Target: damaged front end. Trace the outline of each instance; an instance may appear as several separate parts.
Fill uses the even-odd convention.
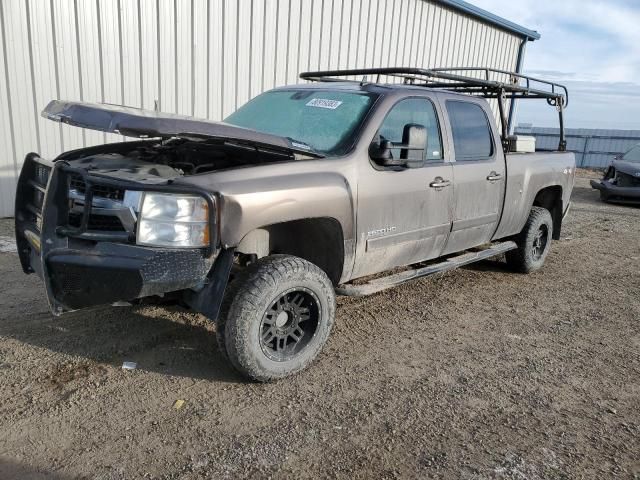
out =
[[[216,194],[188,182],[187,177],[235,167],[321,157],[307,146],[297,144],[290,139],[218,122],[122,106],[53,100],[42,112],[44,118],[74,126],[145,139],[90,147],[64,153],[51,163],[34,153],[27,155],[18,181],[15,213],[16,235],[22,269],[27,273],[37,273],[44,282],[50,309],[55,315],[86,307],[173,293],[181,302],[213,319],[217,317],[221,301],[234,259],[234,249],[219,248],[218,227],[220,197]]]
[[[601,198],[604,201],[626,204],[640,204],[640,163],[635,163],[618,160],[612,163],[607,169],[603,177],[600,181],[592,180],[590,182],[592,188],[599,190]]]
[[[122,170],[115,171],[121,178],[112,178],[106,170],[96,170],[62,159],[52,163],[31,152],[26,158],[18,181],[15,216],[16,236],[19,256],[24,273],[36,273],[43,280],[50,309],[55,315],[90,306],[177,292],[184,301],[213,318],[217,315],[220,299],[215,297],[207,303],[203,298],[214,292],[221,296],[227,281],[233,257],[233,252],[218,249],[216,196],[194,186],[177,184],[170,179],[130,169],[123,179]]]

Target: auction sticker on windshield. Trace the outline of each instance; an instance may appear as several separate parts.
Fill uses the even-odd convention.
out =
[[[307,106],[322,108],[331,109],[336,109],[344,102],[335,100],[325,99],[314,98],[309,101],[306,105]]]

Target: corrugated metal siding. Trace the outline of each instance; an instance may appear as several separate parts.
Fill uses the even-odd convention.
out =
[[[576,164],[581,167],[598,168],[605,168],[615,156],[624,153],[640,142],[640,130],[585,129],[566,129],[565,134],[567,141],[567,149],[576,154]],[[557,149],[559,138],[559,128],[526,127],[518,126],[515,132],[517,134],[536,136],[536,149]]]
[[[400,66],[488,66],[513,71],[521,38],[433,1],[415,0],[190,0],[0,0],[0,216],[12,215],[15,183],[24,155],[33,150],[48,158],[66,150],[108,141],[118,141],[121,137],[52,123],[38,115],[48,101],[55,98],[121,104],[153,109],[156,104],[164,111],[220,120],[253,96],[274,86],[297,83],[299,71],[355,67]]]

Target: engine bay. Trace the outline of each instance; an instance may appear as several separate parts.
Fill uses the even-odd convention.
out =
[[[261,164],[295,160],[294,155],[289,152],[232,141],[193,140],[181,138],[174,138],[167,140],[159,140],[110,144],[73,151],[62,155],[56,160],[64,160],[73,166],[83,168],[95,174],[101,174],[125,180],[151,182],[163,182],[177,177],[201,174],[232,168],[237,168]]]

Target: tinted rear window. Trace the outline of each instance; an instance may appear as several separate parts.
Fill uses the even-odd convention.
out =
[[[446,105],[451,125],[456,160],[463,161],[489,159],[493,154],[493,147],[492,136],[488,120],[484,111],[479,105],[473,103],[457,101],[447,101]]]

